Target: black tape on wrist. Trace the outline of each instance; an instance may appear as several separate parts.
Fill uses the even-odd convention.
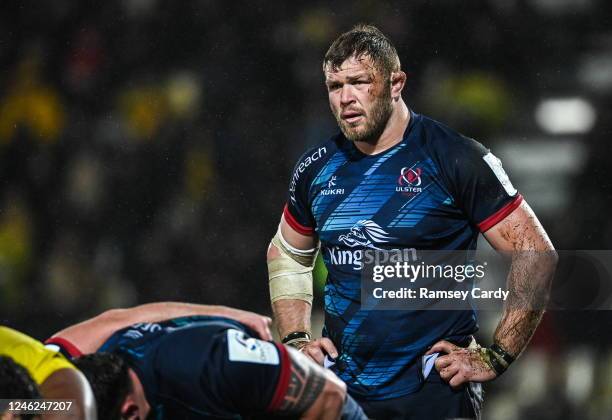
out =
[[[516,359],[497,344],[495,343],[490,346],[490,350],[497,356],[503,360],[508,366],[515,361],[515,360]]]
[[[488,359],[489,364],[493,370],[494,370],[498,377],[500,376],[506,371],[507,367],[503,366],[502,364],[493,353],[491,349],[487,349],[489,353],[489,361]]]
[[[305,331],[296,331],[291,333],[286,336],[281,340],[283,344],[288,344],[289,342],[306,341],[310,341],[311,339],[311,334]]]

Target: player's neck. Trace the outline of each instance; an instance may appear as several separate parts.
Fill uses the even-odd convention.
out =
[[[394,104],[392,113],[381,136],[374,142],[354,142],[355,146],[363,153],[369,155],[374,155],[386,151],[402,141],[404,133],[410,121],[411,116],[407,106],[401,97],[398,102]]]

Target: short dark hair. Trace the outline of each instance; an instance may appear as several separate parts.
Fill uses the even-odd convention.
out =
[[[128,365],[120,356],[110,353],[103,352],[82,356],[73,360],[74,365],[85,375],[91,386],[96,399],[98,414],[98,419],[103,420],[121,418],[121,407],[127,396],[131,392],[132,387],[128,371]]]
[[[30,399],[39,399],[41,396],[37,385],[28,372],[23,366],[17,363],[11,358],[7,356],[0,356],[0,398],[9,400]],[[38,418],[37,416],[31,415],[21,414],[19,418],[26,419]],[[0,415],[4,413],[6,407],[0,404]]]
[[[355,26],[350,30],[340,35],[332,44],[325,55],[323,63],[323,67],[330,66],[332,70],[337,70],[345,60],[351,57],[361,58],[366,56],[370,58],[379,71],[381,71],[386,78],[389,78],[392,72],[400,70],[400,61],[396,49],[386,36],[377,28],[372,25],[360,24]]]

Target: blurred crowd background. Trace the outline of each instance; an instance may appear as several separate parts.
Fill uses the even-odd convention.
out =
[[[612,3],[603,0],[355,1],[289,3],[278,1],[252,2],[128,0],[91,3],[56,0],[5,2],[0,6],[0,321],[42,339],[58,329],[108,308],[158,300],[179,300],[230,305],[270,314],[264,252],[281,216],[292,166],[305,148],[336,132],[328,106],[321,68],[322,57],[333,39],[359,21],[378,25],[395,44],[409,78],[404,98],[416,112],[427,114],[484,143],[500,156],[514,184],[533,206],[558,249],[609,249],[612,241],[612,117]],[[612,418],[612,314],[608,311],[549,312],[527,352],[506,375],[487,387],[485,418],[593,419]],[[488,344],[497,313],[482,314],[482,341]]]

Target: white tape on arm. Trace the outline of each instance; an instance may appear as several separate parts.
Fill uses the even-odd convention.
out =
[[[318,248],[314,248],[306,250],[300,250],[290,245],[283,237],[280,228],[272,240],[272,244],[278,249],[280,255],[272,260],[268,261],[269,283],[270,293],[272,303],[278,300],[285,299],[296,299],[305,301],[312,304],[313,290],[313,281],[312,272]]]

